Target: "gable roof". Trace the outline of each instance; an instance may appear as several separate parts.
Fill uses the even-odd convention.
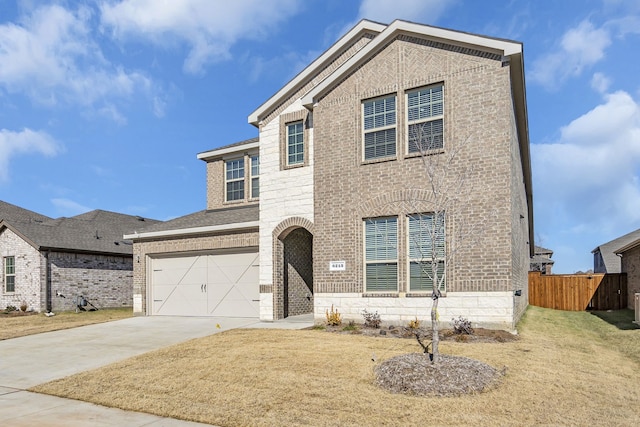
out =
[[[638,229],[606,243],[600,245],[593,249],[592,253],[600,252],[607,273],[621,273],[621,259],[615,254],[620,253],[624,250],[630,249],[631,244],[640,238],[640,229]]]
[[[248,116],[248,123],[258,126],[263,117],[276,106],[283,102],[290,97],[307,83],[318,71],[323,69],[333,62],[348,46],[366,34],[378,34],[386,28],[386,25],[379,23],[363,19],[328,49],[284,86]]]
[[[123,238],[135,240],[149,238],[179,236],[207,233],[222,232],[234,230],[249,229],[258,228],[259,222],[259,205],[255,204],[253,205],[245,205],[212,210],[205,210],[186,215],[172,220],[157,224],[152,225],[132,234],[126,234]]]
[[[7,227],[39,251],[52,250],[66,252],[132,255],[131,242],[123,239],[123,235],[133,229],[140,228],[142,224],[152,224],[158,221],[135,216],[100,210],[96,210],[70,218],[63,217],[55,219],[37,220],[0,220],[0,230]]]
[[[37,213],[0,200],[0,220],[38,221],[50,220],[51,218]]]

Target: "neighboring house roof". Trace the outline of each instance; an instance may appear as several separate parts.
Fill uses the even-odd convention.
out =
[[[152,224],[158,221],[145,218],[100,210],[95,210],[84,214],[69,218],[64,217],[56,219],[36,220],[0,220],[0,229],[5,227],[11,230],[39,251],[51,250],[67,252],[98,253],[109,254],[132,255],[131,242],[123,240],[123,234],[131,229],[140,228],[142,224]]]
[[[28,220],[39,221],[50,220],[51,218],[6,202],[0,200],[0,220],[11,220],[30,221]]]
[[[555,262],[555,260],[543,255],[534,255],[531,259],[530,264],[534,265],[538,264],[542,264],[546,265],[551,264],[552,266]]]
[[[225,155],[225,154],[234,153],[243,150],[248,150],[260,147],[259,146],[259,138],[255,137],[250,139],[234,143],[227,145],[211,150],[204,152],[198,153],[197,158],[203,160],[208,160]]]
[[[548,255],[549,259],[553,254],[553,251],[549,249],[548,249],[535,245],[534,251],[535,255]]]
[[[607,273],[621,273],[621,260],[615,253],[622,253],[621,249],[627,250],[631,248],[627,247],[640,238],[640,229],[639,229],[598,246],[591,252],[595,254],[599,252],[601,256]]]
[[[217,232],[253,228],[257,228],[259,224],[259,205],[255,205],[237,206],[213,210],[204,210],[161,223],[152,225],[141,230],[124,236],[124,238],[133,240],[147,238],[178,236],[211,232]]]

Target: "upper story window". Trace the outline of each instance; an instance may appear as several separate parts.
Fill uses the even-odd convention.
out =
[[[444,283],[445,277],[445,239],[444,212],[437,214],[415,214],[409,216],[408,229],[409,287],[410,291],[432,291],[434,283]]]
[[[364,220],[365,262],[365,289],[370,292],[383,291],[396,292],[398,288],[398,284],[397,217],[388,217],[386,218],[376,218]]]
[[[251,198],[255,199],[259,197],[259,186],[260,164],[259,155],[254,155],[250,157],[251,167]]]
[[[4,274],[5,292],[15,292],[15,259],[12,255],[4,258]]]
[[[226,161],[225,166],[226,174],[225,178],[226,186],[226,201],[244,200],[244,183],[245,179],[244,162],[244,158],[237,159]]]
[[[408,153],[421,153],[430,150],[443,148],[443,124],[444,112],[443,103],[444,99],[443,94],[444,89],[442,84],[407,92]]]
[[[364,160],[391,157],[396,156],[396,95],[365,101],[362,103],[363,113],[363,155]]]
[[[287,124],[287,165],[296,165],[304,163],[304,129],[303,120]]]

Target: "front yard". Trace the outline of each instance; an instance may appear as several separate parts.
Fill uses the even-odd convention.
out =
[[[10,313],[0,312],[0,340],[15,338],[23,336],[88,325],[126,318],[133,316],[132,307],[127,308],[101,309],[97,311],[74,313],[76,312],[64,312],[58,313],[54,316],[48,317],[41,313],[28,313],[12,312]]]
[[[640,329],[619,329],[602,317],[583,312],[566,312],[530,307],[519,326],[520,340],[506,343],[441,343],[441,352],[477,359],[507,372],[501,384],[488,392],[458,397],[430,398],[391,394],[373,385],[373,372],[375,364],[398,354],[420,351],[411,339],[384,338],[330,333],[318,330],[291,331],[277,330],[233,330],[152,352],[103,368],[35,387],[33,391],[84,400],[103,405],[225,426],[322,425],[360,426],[369,425],[616,425],[640,425],[640,386]]]

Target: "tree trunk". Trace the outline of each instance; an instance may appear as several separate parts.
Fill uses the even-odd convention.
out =
[[[438,291],[434,289],[433,297],[433,303],[431,311],[432,333],[432,362],[435,364],[439,362],[439,351],[438,347],[439,343],[439,332],[438,315],[437,311],[439,299]]]

